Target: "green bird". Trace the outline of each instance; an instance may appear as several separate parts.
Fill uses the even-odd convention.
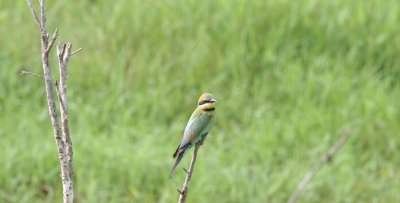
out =
[[[188,122],[184,131],[182,139],[175,152],[172,157],[177,159],[170,173],[170,177],[171,179],[175,171],[181,160],[187,151],[201,140],[205,138],[211,129],[213,125],[214,121],[216,105],[217,100],[209,93],[205,93],[200,96],[198,101],[198,105],[192,114]]]

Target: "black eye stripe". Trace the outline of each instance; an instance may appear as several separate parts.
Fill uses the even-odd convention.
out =
[[[198,105],[202,105],[206,103],[209,103],[209,100],[205,100],[201,101]]]
[[[216,101],[212,99],[207,99],[205,100],[204,100],[198,103],[198,105],[202,105],[208,103],[213,103]]]

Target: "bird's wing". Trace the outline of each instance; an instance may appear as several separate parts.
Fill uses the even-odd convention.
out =
[[[190,143],[205,129],[209,126],[211,120],[211,116],[200,112],[199,113],[195,111],[191,117],[185,129],[184,134],[180,147],[182,147]]]

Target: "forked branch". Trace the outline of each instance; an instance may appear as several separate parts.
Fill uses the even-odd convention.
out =
[[[72,143],[69,130],[68,121],[67,96],[66,89],[67,67],[70,56],[77,52],[71,52],[72,45],[69,43],[57,46],[57,55],[59,66],[60,78],[58,82],[56,79],[56,90],[59,102],[60,102],[61,126],[60,124],[53,92],[53,82],[50,63],[49,62],[49,54],[58,36],[58,29],[55,30],[51,38],[49,38],[49,34],[46,27],[46,13],[44,0],[39,0],[41,17],[39,18],[31,0],[26,0],[30,10],[40,30],[41,36],[41,49],[42,63],[44,75],[43,77],[26,71],[21,72],[21,74],[30,74],[44,79],[46,92],[47,102],[49,110],[49,114],[57,147],[59,160],[60,161],[63,190],[63,203],[73,203],[73,164],[72,166],[73,156]]]

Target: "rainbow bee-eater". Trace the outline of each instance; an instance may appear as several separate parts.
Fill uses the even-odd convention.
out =
[[[203,142],[213,125],[214,121],[216,105],[217,100],[209,93],[205,93],[200,96],[198,101],[198,105],[192,114],[187,124],[182,137],[181,141],[172,157],[177,159],[170,173],[170,178],[172,177],[178,165],[185,154],[188,150],[202,140]]]

